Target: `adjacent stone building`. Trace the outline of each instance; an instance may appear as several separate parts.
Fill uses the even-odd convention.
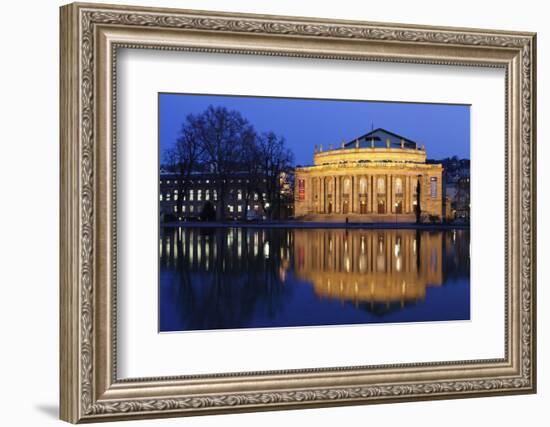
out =
[[[328,150],[315,146],[313,166],[297,167],[295,173],[295,216],[299,219],[306,220],[372,222],[415,222],[415,206],[418,202],[417,189],[417,182],[420,182],[420,208],[423,221],[436,221],[444,219],[443,168],[441,164],[427,164],[426,159],[426,150],[415,142],[386,130],[379,128],[349,142],[343,142],[340,148],[329,146]]]
[[[199,219],[204,211],[206,204],[210,204],[215,212],[218,208],[218,188],[216,175],[206,173],[195,173],[185,183],[185,194],[179,194],[181,187],[181,179],[178,174],[165,171],[161,171],[159,185],[160,221],[164,222]],[[266,195],[255,193],[247,198],[247,186],[249,179],[245,174],[235,173],[226,180],[226,192],[223,219],[243,220],[260,219],[264,217],[265,213],[259,198]]]
[[[204,172],[194,172],[188,179],[183,180],[179,174],[161,169],[159,187],[159,218],[161,223],[192,220],[205,220],[205,209],[208,205],[213,215],[223,220],[239,220],[243,221],[264,220],[268,218],[267,209],[276,207],[278,211],[275,215],[282,219],[288,218],[292,213],[293,204],[291,183],[287,174],[281,174],[279,181],[279,192],[277,201],[269,200],[266,191],[266,180],[258,176],[252,177],[243,172],[235,172],[227,176],[224,183],[225,192],[223,208],[220,204],[220,184],[219,179],[215,174]],[[216,215],[218,209],[224,209],[222,215]]]

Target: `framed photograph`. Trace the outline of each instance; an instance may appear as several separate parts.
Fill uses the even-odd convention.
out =
[[[528,393],[536,392],[535,122],[536,36],[531,33],[88,4],[73,4],[61,7],[61,216],[60,351],[61,419],[74,423],[85,422]]]

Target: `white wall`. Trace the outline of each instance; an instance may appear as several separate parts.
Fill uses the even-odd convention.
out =
[[[55,0],[5,2],[2,6],[2,31],[0,150],[0,193],[2,204],[0,211],[0,290],[0,318],[2,346],[0,353],[0,390],[2,405],[2,425],[44,426],[57,424],[58,380],[58,146],[58,7],[61,3]],[[547,77],[550,73],[550,30],[543,2],[532,0],[487,2],[464,0],[460,2],[424,1],[363,2],[350,0],[330,2],[287,0],[258,1],[234,0],[143,1],[133,0],[134,4],[174,7],[365,20],[534,31],[538,31],[538,141],[539,170],[538,179],[539,305],[539,395],[501,397],[385,405],[260,413],[154,421],[129,422],[123,425],[167,425],[207,426],[220,425],[264,426],[293,425],[333,425],[354,424],[427,426],[443,424],[447,426],[500,425],[544,425],[550,403],[548,368],[550,338],[544,335],[549,318],[550,294],[545,287],[550,270],[543,256],[550,248],[543,236],[548,235],[548,225],[542,219],[549,214],[548,198],[544,191],[550,178],[548,168],[542,167],[550,160],[548,144],[550,126],[540,118],[550,117],[550,106]]]

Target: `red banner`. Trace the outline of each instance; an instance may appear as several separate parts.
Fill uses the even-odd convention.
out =
[[[298,182],[298,192],[299,200],[304,200],[305,198],[305,180],[303,179],[299,179]]]

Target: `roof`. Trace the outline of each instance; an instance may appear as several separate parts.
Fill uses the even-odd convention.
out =
[[[359,148],[370,148],[373,141],[374,141],[374,146],[379,148],[386,147],[388,138],[390,142],[390,147],[397,148],[401,147],[401,141],[403,141],[405,148],[416,148],[417,144],[416,142],[382,128],[378,128],[374,130],[350,141],[344,144],[345,148],[355,148],[357,139],[359,142]]]

